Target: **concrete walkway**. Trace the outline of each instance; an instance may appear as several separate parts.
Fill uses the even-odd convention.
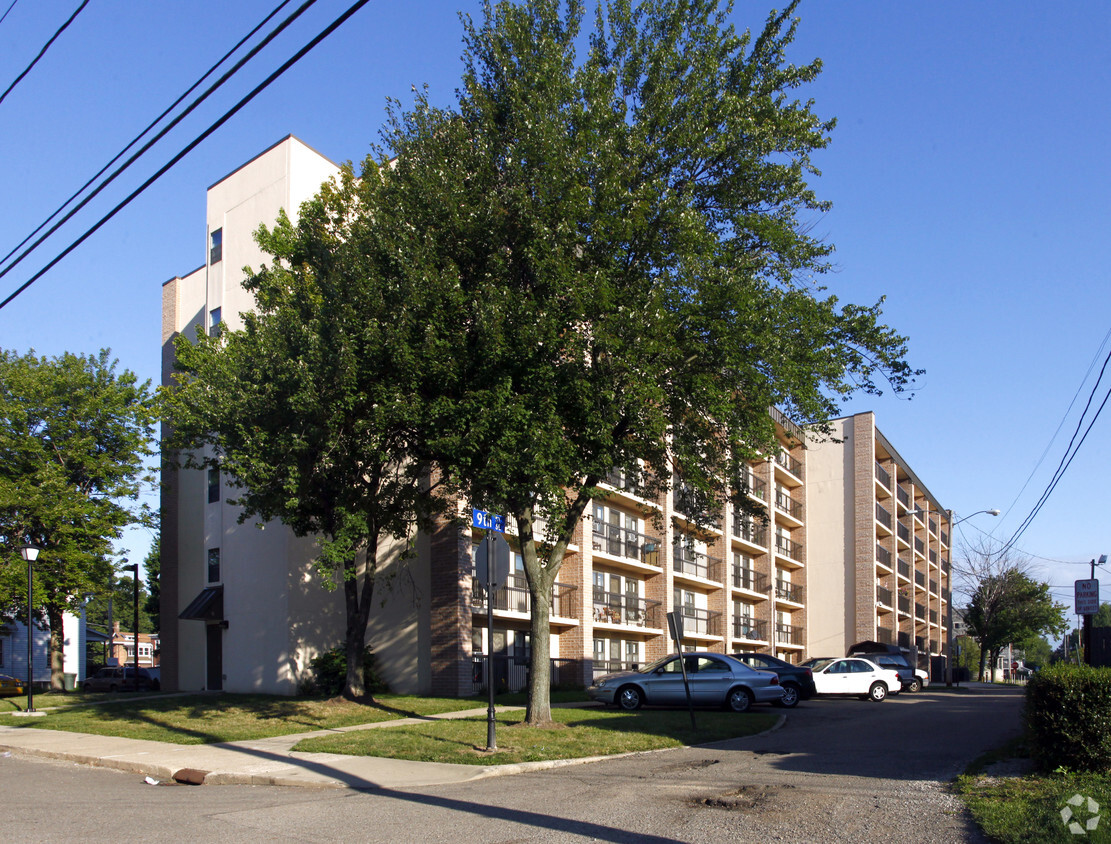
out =
[[[0,751],[67,760],[75,763],[117,769],[169,783],[176,781],[192,784],[244,784],[356,789],[397,788],[446,784],[565,765],[587,763],[603,757],[487,766],[425,762],[323,753],[301,753],[291,750],[303,738],[361,730],[426,722],[428,718],[409,718],[246,741],[204,745],[185,745],[0,724]],[[485,707],[428,717],[457,718],[486,714]],[[511,711],[520,707],[498,707],[498,712]]]

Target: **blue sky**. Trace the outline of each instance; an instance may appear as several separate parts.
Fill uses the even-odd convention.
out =
[[[1111,68],[1106,61],[1111,5],[933,2],[926,4],[809,0],[798,9],[801,25],[789,57],[799,63],[820,56],[826,68],[818,81],[798,94],[814,99],[817,113],[839,119],[830,147],[815,158],[824,175],[813,184],[834,209],[815,222],[815,231],[836,245],[837,272],[827,277],[828,289],[845,301],[870,303],[886,295],[885,320],[910,338],[910,362],[928,370],[913,398],[861,396],[845,412],[874,410],[878,425],[944,505],[961,516],[996,506],[1002,517],[974,516],[958,530],[971,539],[984,529],[1005,540],[1024,519],[1053,475],[1094,381],[1090,362],[1102,363],[1109,324],[1107,272],[1101,246],[1111,174],[1105,143],[1111,135]],[[412,85],[428,84],[433,101],[449,104],[459,80],[460,10],[478,12],[473,0],[371,3],[103,228],[0,313],[0,346],[52,355],[111,347],[123,366],[158,382],[161,282],[203,264],[205,188],[290,132],[334,160],[362,159],[377,136],[387,95],[408,99]],[[90,4],[0,107],[0,251],[3,255],[273,8],[273,1],[116,2]],[[1105,526],[1108,420],[1101,416],[1047,504],[1018,543],[1070,607],[1073,580],[1087,575],[1086,561],[1111,550]],[[44,247],[0,280],[2,299],[347,7],[346,2],[323,0],[145,158]],[[78,0],[19,0],[0,28],[0,90],[9,84],[78,4]],[[760,28],[769,6],[742,1],[733,14],[738,27]],[[144,556],[150,536],[132,531],[120,547],[134,559]]]

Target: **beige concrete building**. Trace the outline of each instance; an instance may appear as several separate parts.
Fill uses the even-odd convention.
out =
[[[715,527],[699,527],[685,511],[681,486],[658,500],[644,498],[637,478],[615,473],[605,481],[608,494],[583,515],[553,593],[551,636],[554,681],[583,684],[599,673],[639,665],[672,651],[665,613],[678,609],[684,616],[685,646],[723,652],[758,649],[797,662],[810,655],[839,654],[860,638],[923,640],[931,650],[941,642],[938,560],[948,550],[935,521],[940,508],[865,415],[836,423],[848,437],[844,446],[809,444],[802,430],[773,408],[780,449],[750,467],[746,493],[767,515],[757,520],[728,507]],[[239,525],[239,510],[227,503],[220,474],[165,465],[162,509],[162,681],[165,688],[295,693],[314,655],[343,643],[342,592],[325,590],[309,566],[313,540],[297,538],[281,524]],[[494,636],[486,633],[486,598],[473,579],[474,535],[447,523],[416,538],[417,555],[403,562],[387,550],[368,634],[383,678],[398,692],[468,695],[487,683],[483,653],[494,652],[496,686],[523,686],[529,657],[530,600],[514,538],[514,572],[507,586],[494,594]],[[175,337],[241,324],[240,314],[254,304],[241,286],[243,268],[264,262],[251,234],[284,208],[290,216],[337,170],[336,165],[290,135],[208,189],[205,265],[163,285],[163,381],[171,379]],[[904,586],[908,602],[891,603]]]
[[[811,549],[810,590],[821,598],[812,602],[807,630],[811,656],[842,655],[856,642],[873,641],[916,649],[920,664],[945,652],[950,578],[950,515],[877,427],[870,411],[833,421],[832,441],[810,442],[807,452],[808,535]]]

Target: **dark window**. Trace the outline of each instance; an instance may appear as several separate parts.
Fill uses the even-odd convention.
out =
[[[210,254],[209,263],[214,264],[222,261],[222,228],[211,231],[210,240]]]
[[[208,481],[208,502],[212,503],[220,501],[220,476],[219,469],[215,468],[209,468],[207,477]]]
[[[208,583],[220,582],[220,548],[212,548],[208,550],[207,564],[208,568]]]
[[[215,308],[211,309],[209,323],[209,335],[214,337],[219,336],[222,325],[222,315],[220,306]]]

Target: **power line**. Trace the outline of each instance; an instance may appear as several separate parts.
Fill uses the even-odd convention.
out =
[[[0,270],[0,278],[6,275],[25,258],[85,206],[139,158],[217,90],[313,4],[317,0],[307,0],[300,7],[273,30],[257,45],[136,152],[59,221],[7,266]],[[47,225],[98,178],[208,77],[241,46],[282,9],[290,0],[284,1],[241,40],[171,105],[57,209],[44,221],[1,259],[0,263],[6,261]]]
[[[6,97],[30,71],[34,67],[47,51],[53,43],[65,30],[88,4],[91,0],[84,0],[81,4],[58,30],[54,34],[41,49],[36,57],[32,61],[19,75],[0,96],[0,104]],[[7,12],[4,13],[6,18]]]
[[[12,9],[16,4],[19,0],[13,0],[9,6],[2,16],[0,16],[0,23],[1,25]]]
[[[176,155],[51,261],[0,303],[0,310],[7,305],[119,212],[186,155],[251,101],[256,96],[366,4],[370,0],[358,0],[269,76]]]

